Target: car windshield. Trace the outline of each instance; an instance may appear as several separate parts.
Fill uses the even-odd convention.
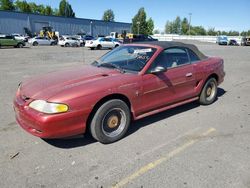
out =
[[[221,36],[220,39],[223,40],[227,40],[227,37],[225,36]]]
[[[130,71],[137,72],[141,71],[146,64],[151,58],[155,52],[156,50],[155,48],[140,46],[121,46],[111,51],[103,56],[97,61],[95,61],[92,65],[96,66],[100,66],[110,68],[117,68],[124,71]]]

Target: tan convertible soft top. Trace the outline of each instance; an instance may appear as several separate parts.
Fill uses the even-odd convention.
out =
[[[188,48],[194,52],[199,58],[200,60],[205,59],[208,57],[206,56],[200,51],[198,49],[195,45],[191,44],[182,43],[182,42],[165,41],[150,41],[152,42],[146,41],[148,42],[137,42],[137,44],[143,44],[147,45],[146,44],[158,46],[163,47],[161,48],[165,49],[173,47],[181,47]],[[133,44],[135,44],[134,42]]]

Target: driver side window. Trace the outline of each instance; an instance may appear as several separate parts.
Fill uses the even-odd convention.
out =
[[[163,67],[166,69],[174,68],[180,66],[185,65],[190,63],[189,60],[188,55],[185,49],[181,48],[171,48],[164,50],[155,60],[153,64],[151,65],[150,70],[151,70],[158,66]]]

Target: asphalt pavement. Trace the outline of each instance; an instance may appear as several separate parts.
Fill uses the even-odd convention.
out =
[[[194,42],[202,52],[210,56],[218,56],[223,58],[226,74],[225,80],[219,87],[217,101],[210,106],[201,106],[195,102],[179,107],[133,122],[127,135],[121,140],[115,143],[106,145],[97,142],[88,135],[65,139],[49,140],[43,140],[33,136],[24,131],[15,121],[12,101],[19,82],[31,76],[88,64],[108,51],[104,50],[93,51],[83,48],[64,48],[56,46],[42,46],[19,49],[12,48],[0,49],[0,115],[0,184],[1,188],[10,187],[81,187],[94,188],[119,187],[152,188],[166,187],[177,188],[183,187],[202,188],[250,188],[250,75],[250,47],[236,46],[219,46],[214,44]]]

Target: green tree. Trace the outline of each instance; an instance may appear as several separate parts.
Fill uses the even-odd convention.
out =
[[[169,21],[167,21],[165,25],[165,33],[168,34],[172,34],[173,32],[173,22]]]
[[[224,35],[228,35],[228,32],[224,31],[220,31],[222,32],[219,34]]]
[[[181,33],[181,20],[179,16],[177,16],[175,20],[173,22],[173,26],[172,33],[179,34]]]
[[[15,7],[12,0],[0,0],[0,10],[11,10],[9,11],[15,10]]]
[[[181,23],[181,33],[185,35],[188,34],[189,25],[188,20],[185,16],[185,19],[184,17]]]
[[[29,4],[30,3],[28,3],[25,1],[21,1],[17,0],[15,3],[16,10],[22,12],[28,13],[32,13],[32,10]]]
[[[191,32],[190,30],[191,33],[189,34],[194,35],[206,35],[207,34],[205,29],[203,28],[205,27],[199,26],[191,26]]]
[[[154,22],[152,18],[149,18],[147,21],[147,33],[148,35],[152,35],[153,34],[154,26]]]
[[[59,6],[59,10],[58,14],[59,16],[70,17],[75,17],[75,14],[70,4],[65,0],[61,0]]]
[[[250,36],[250,30],[246,31],[242,31],[241,33],[241,36]]]
[[[54,13],[52,8],[50,8],[52,7],[47,5],[44,10],[44,14],[47,15],[53,15]]]
[[[156,29],[152,32],[155,34],[160,34],[160,30],[158,29]]]
[[[147,24],[146,17],[146,13],[143,7],[139,9],[137,14],[136,14],[132,20],[132,32],[135,33],[146,34],[148,33]]]
[[[115,17],[114,13],[112,9],[109,9],[105,11],[102,17],[102,20],[105,21],[110,21],[108,22],[113,21],[114,21]]]
[[[230,36],[239,36],[240,33],[237,31],[229,31],[228,34]]]
[[[214,30],[216,29],[214,28],[209,28],[207,31],[207,35],[214,36],[216,36],[218,32]]]
[[[29,4],[29,5],[31,9],[32,13],[43,14],[44,12],[44,6],[42,5],[37,5],[36,3],[32,2],[30,3]]]

